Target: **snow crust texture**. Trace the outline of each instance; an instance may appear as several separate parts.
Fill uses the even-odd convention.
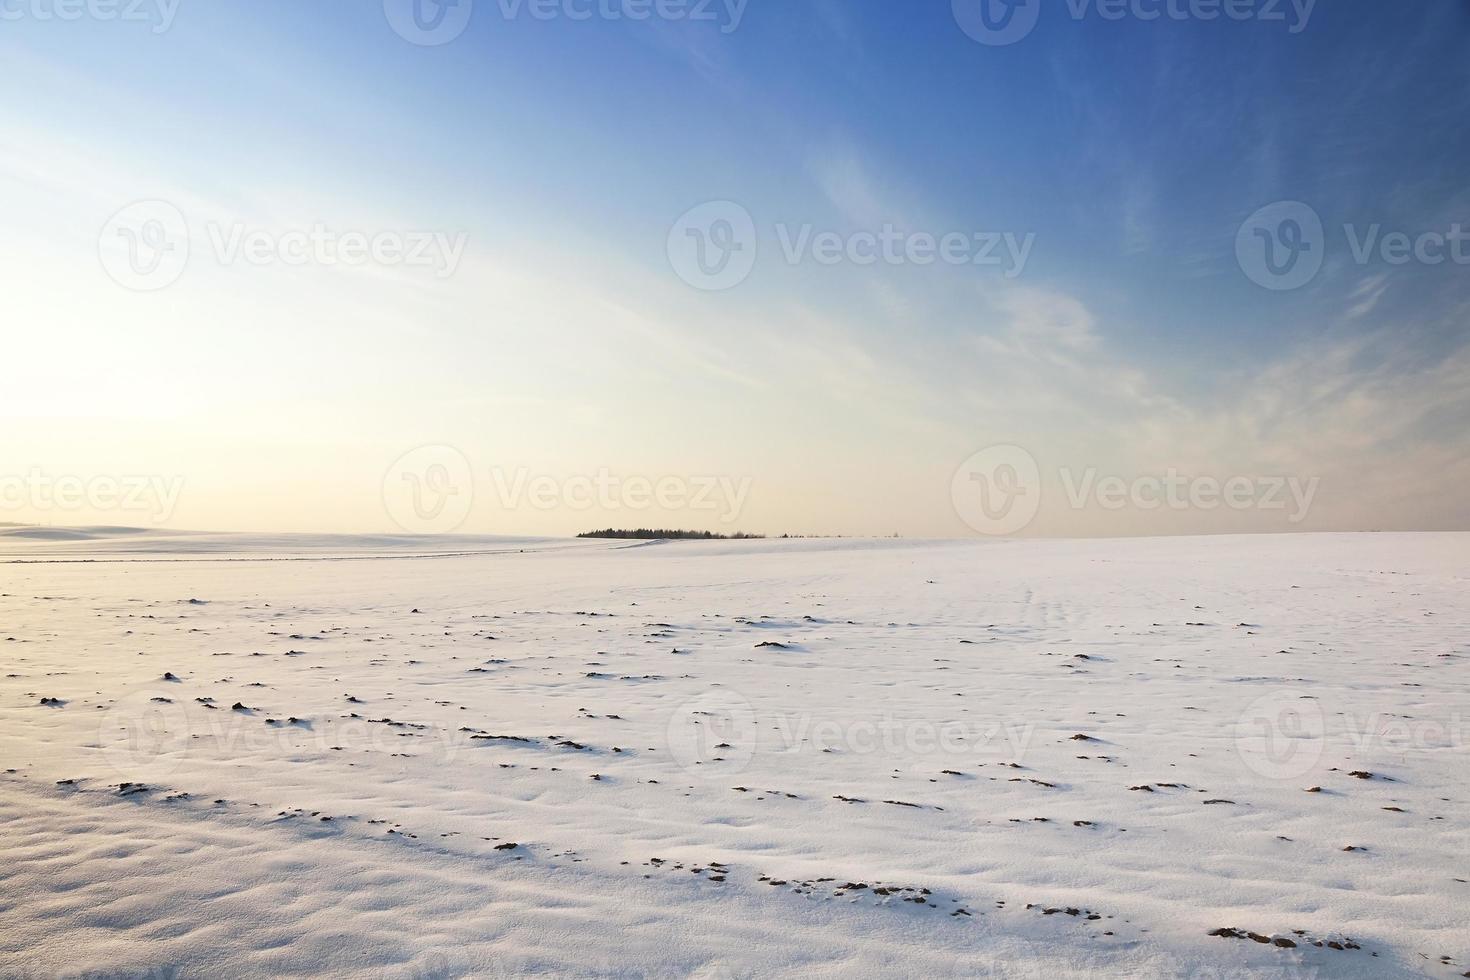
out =
[[[194,539],[181,535],[149,539],[106,530],[0,535],[0,976],[554,976],[1451,977],[1470,976],[1470,535],[1328,535],[1067,542],[607,542]]]

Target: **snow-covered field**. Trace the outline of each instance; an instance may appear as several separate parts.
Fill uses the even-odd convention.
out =
[[[0,530],[0,975],[726,976],[1464,976],[1470,969],[1470,535],[1314,535],[1106,541],[625,543],[226,538]]]

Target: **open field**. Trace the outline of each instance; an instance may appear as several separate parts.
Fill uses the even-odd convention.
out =
[[[393,975],[838,976],[873,970],[917,976],[1470,976],[1470,534],[1338,535],[971,543],[836,541],[666,543],[76,535],[0,534],[0,975]]]

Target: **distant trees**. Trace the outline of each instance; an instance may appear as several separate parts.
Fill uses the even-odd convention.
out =
[[[579,534],[577,538],[590,539],[652,540],[747,540],[764,539],[764,535],[737,533],[728,535],[705,531],[642,528],[630,530],[611,528]]]

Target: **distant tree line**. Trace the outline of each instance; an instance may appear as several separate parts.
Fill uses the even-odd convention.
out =
[[[579,534],[578,538],[591,539],[655,540],[743,540],[764,539],[764,535],[741,533],[727,535],[706,531],[698,531],[642,528],[631,530],[611,528]]]

